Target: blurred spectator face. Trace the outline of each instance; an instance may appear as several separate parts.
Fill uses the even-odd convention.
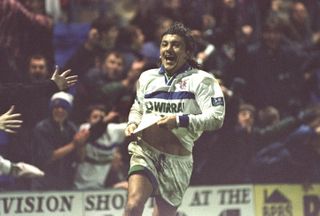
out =
[[[269,48],[274,50],[278,48],[280,44],[282,37],[282,33],[278,30],[275,28],[270,27],[264,31],[262,35],[264,42]]]
[[[238,122],[240,126],[247,129],[251,129],[253,125],[254,121],[254,114],[251,110],[243,109],[244,110],[240,110],[238,114]]]
[[[42,14],[44,14],[45,10],[44,12],[44,0],[26,0],[22,1],[25,6],[31,11],[35,13]]]
[[[88,122],[91,124],[95,124],[96,123],[100,120],[105,116],[105,112],[101,110],[97,109],[94,109],[90,114]]]
[[[67,119],[68,115],[68,113],[63,107],[59,106],[54,106],[52,110],[52,114],[54,121],[60,124],[61,124]]]
[[[299,23],[304,23],[308,17],[308,13],[306,9],[304,4],[300,2],[299,2],[292,4],[292,19]]]
[[[164,0],[163,3],[164,7],[167,8],[171,9],[172,10],[177,10],[181,7],[182,3],[182,1],[180,0]]]
[[[103,48],[109,48],[114,46],[115,42],[119,32],[117,27],[116,26],[112,26],[108,31],[104,31],[100,32],[101,40],[102,41],[100,41]]]
[[[29,76],[32,81],[38,81],[47,79],[48,75],[48,71],[47,66],[46,59],[42,57],[33,57],[30,59],[29,66]]]
[[[133,39],[133,45],[132,45],[135,50],[140,50],[143,45],[145,37],[143,33],[140,28],[136,28],[135,33],[136,33],[134,38]]]
[[[163,18],[163,19],[159,24],[155,32],[155,35],[156,39],[160,41],[161,40],[161,36],[173,23],[173,21],[169,18]]]
[[[271,11],[280,12],[288,13],[286,12],[289,10],[290,6],[292,3],[292,1],[290,0],[272,0],[271,3]]]
[[[137,81],[145,65],[145,63],[146,62],[142,61],[135,60],[132,64],[130,70],[128,72],[127,76],[130,81],[133,82]]]
[[[160,53],[161,63],[162,65],[168,73],[172,75],[180,69],[183,65],[187,63],[187,59],[189,59],[189,53],[186,49],[186,45],[184,40],[181,36],[173,34],[167,34],[162,37],[162,39],[160,45]]]
[[[236,1],[234,0],[223,0],[224,5],[230,8],[234,8],[236,4]]]
[[[123,59],[121,56],[114,53],[110,53],[106,58],[104,62],[103,67],[104,71],[107,73],[108,77],[112,80],[117,80],[120,78],[121,78],[124,67],[124,64]]]
[[[251,111],[247,110],[243,110],[239,112],[238,117],[238,121],[241,126],[244,127],[252,126],[253,124],[253,115]]]
[[[100,37],[97,29],[95,28],[93,28],[89,30],[88,35],[88,42],[92,47],[96,47],[98,46],[100,41]]]
[[[211,29],[215,27],[216,23],[216,19],[210,14],[204,14],[202,17],[203,28],[204,30],[207,29]]]
[[[244,35],[248,37],[250,37],[252,35],[253,31],[253,30],[252,26],[248,25],[243,25],[241,28],[241,30],[243,34]]]
[[[274,107],[273,106],[269,106],[264,109],[259,111],[258,115],[259,119],[259,120],[263,126],[270,126],[275,124],[279,122],[280,120],[280,114],[278,110]]]
[[[271,3],[271,10],[275,11],[279,11],[281,7],[282,3],[282,0],[272,0]]]

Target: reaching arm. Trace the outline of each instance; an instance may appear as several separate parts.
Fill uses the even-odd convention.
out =
[[[10,106],[12,107],[5,113],[0,116],[0,130],[2,130],[8,133],[16,133],[16,129],[20,128],[23,122],[24,121],[20,120],[21,114],[17,113],[13,113],[14,109],[14,106]]]
[[[4,11],[1,12],[5,13],[7,11],[10,11],[10,15],[12,13],[16,14],[16,17],[23,17],[27,20],[32,24],[35,24],[44,27],[48,29],[51,29],[53,23],[50,17],[40,14],[34,13],[30,11],[23,5],[18,1],[16,0],[2,0],[1,2],[0,0],[1,8],[5,8],[8,10]]]
[[[60,91],[64,90],[70,87],[76,83],[77,81],[78,76],[77,75],[73,75],[69,76],[69,75],[71,72],[71,70],[69,69],[65,71],[60,74],[59,72],[59,68],[60,67],[56,66],[55,70],[51,78],[51,79],[57,86]]]
[[[21,83],[8,83],[0,85],[0,102],[3,107],[8,106],[12,104],[18,104],[22,102],[29,102],[43,96],[49,97],[56,92],[67,89],[73,85],[77,82],[77,75],[69,75],[71,72],[71,70],[67,70],[59,74],[58,67],[57,66],[56,69],[52,76],[50,80],[34,83],[29,84]]]
[[[64,157],[69,154],[77,148],[83,146],[85,143],[89,135],[89,131],[87,130],[82,130],[78,132],[77,132],[71,142],[59,148],[54,150],[51,157],[50,162],[52,162],[60,159]]]

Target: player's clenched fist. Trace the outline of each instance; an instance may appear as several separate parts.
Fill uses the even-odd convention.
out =
[[[134,131],[137,127],[138,126],[134,123],[129,123],[126,128],[125,131],[125,135],[128,137],[132,136]]]

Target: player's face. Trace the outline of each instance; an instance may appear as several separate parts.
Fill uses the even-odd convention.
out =
[[[186,45],[183,38],[181,36],[173,34],[166,34],[168,35],[164,35],[161,41],[160,46],[160,54],[161,62],[167,73],[172,74],[173,74],[179,70],[187,61],[188,57],[188,53],[186,49]]]

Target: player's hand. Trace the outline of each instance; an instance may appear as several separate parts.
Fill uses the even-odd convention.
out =
[[[8,133],[16,133],[16,129],[20,128],[23,122],[24,121],[20,120],[21,114],[19,113],[13,113],[14,109],[14,106],[11,106],[9,110],[7,112],[0,116],[0,130],[2,130]]]
[[[58,87],[60,91],[64,90],[70,87],[76,83],[78,79],[78,76],[76,75],[68,75],[72,72],[71,71],[70,69],[65,71],[60,74],[58,66],[56,66],[55,70],[51,78],[56,84]]]
[[[178,124],[177,126],[176,116],[174,115],[170,116],[166,116],[160,119],[157,123],[158,126],[161,127],[171,129],[177,128]]]
[[[137,127],[137,125],[133,123],[132,123],[128,125],[125,130],[125,136],[129,137],[133,136],[133,133],[134,131]]]

